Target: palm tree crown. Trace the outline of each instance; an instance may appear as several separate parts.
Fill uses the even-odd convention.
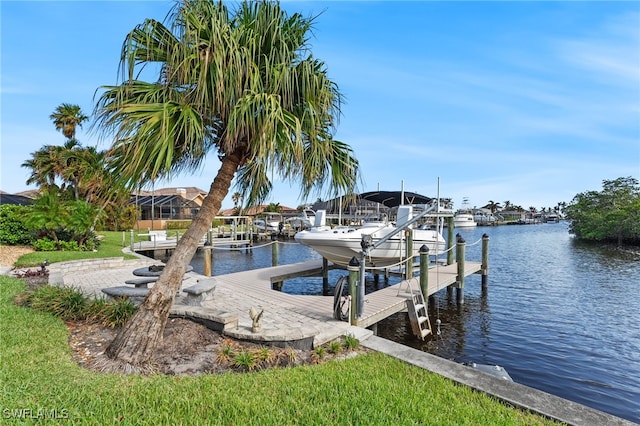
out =
[[[147,20],[132,31],[125,42],[122,57],[127,79],[119,86],[107,87],[97,106],[98,122],[106,131],[115,130],[116,141],[113,147],[114,168],[134,184],[152,181],[175,172],[198,169],[211,149],[216,151],[220,159],[232,159],[237,165],[237,187],[246,203],[262,202],[271,189],[270,171],[285,179],[300,179],[302,197],[329,182],[332,189],[349,190],[355,185],[358,164],[347,145],[331,138],[339,114],[341,97],[336,84],[328,78],[325,65],[308,53],[307,36],[313,20],[297,14],[289,16],[274,2],[245,2],[232,14],[222,2],[192,1],[177,4],[173,12],[172,31],[157,21]],[[158,80],[150,83],[136,80],[139,64],[146,65],[157,62],[161,71]]]
[[[77,126],[82,127],[82,123],[90,118],[82,113],[80,106],[66,103],[61,103],[50,116],[50,118],[54,123],[56,129],[62,132],[67,139],[74,139],[75,137]]]

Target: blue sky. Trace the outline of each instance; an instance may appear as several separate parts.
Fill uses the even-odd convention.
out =
[[[361,165],[363,181],[362,191],[403,189],[435,197],[440,182],[440,196],[452,198],[457,208],[466,196],[471,206],[481,206],[491,201],[538,207],[552,207],[586,190],[601,190],[603,180],[632,175],[640,180],[640,2],[398,2],[394,1],[322,2],[283,2],[288,11],[317,16],[312,47],[315,56],[323,60],[346,99],[336,137],[352,146]],[[1,116],[0,189],[11,194],[32,188],[25,184],[30,171],[19,166],[44,144],[64,144],[63,134],[56,132],[48,116],[63,102],[78,104],[88,116],[93,111],[95,90],[116,83],[120,49],[126,33],[147,18],[163,19],[173,3],[169,1],[94,1],[42,2],[0,1],[1,27]],[[194,186],[207,190],[220,165],[214,152],[202,170],[156,184],[160,186]],[[301,205],[298,188],[286,182],[276,182],[270,201],[293,207]],[[76,136],[83,145],[107,149],[85,125]],[[223,203],[224,208],[233,206],[230,195]]]

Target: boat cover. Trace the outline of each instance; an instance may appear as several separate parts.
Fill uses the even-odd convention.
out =
[[[363,200],[367,200],[379,203],[390,208],[406,204],[428,204],[430,203],[435,199],[411,192],[404,192],[404,202],[402,199],[402,191],[373,191],[360,194],[358,198]]]

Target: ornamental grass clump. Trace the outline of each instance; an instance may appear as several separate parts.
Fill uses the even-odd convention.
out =
[[[346,350],[354,350],[358,348],[360,344],[358,339],[354,336],[350,334],[349,334],[345,337],[343,345]]]
[[[19,299],[23,305],[44,312],[48,312],[64,320],[82,320],[86,318],[88,299],[77,289],[71,287],[43,286],[30,293],[26,294],[24,298]]]
[[[246,350],[242,350],[235,354],[232,363],[233,367],[241,371],[253,371],[258,368],[259,364],[259,360],[258,359],[253,351]]]
[[[113,328],[123,326],[136,310],[135,304],[125,298],[119,298],[109,302],[104,299],[93,299],[85,295],[78,289],[71,287],[52,286],[46,285],[40,287],[33,291],[20,294],[14,298],[14,303],[20,306],[28,307],[32,309],[53,314],[65,321],[77,321],[84,320]]]
[[[104,299],[97,299],[92,301],[88,307],[90,314],[88,317],[92,322],[95,322],[107,327],[114,328],[123,326],[131,317],[135,312],[137,308],[128,298],[120,297],[108,302]]]

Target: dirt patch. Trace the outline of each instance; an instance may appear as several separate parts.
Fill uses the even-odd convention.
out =
[[[348,358],[366,352],[367,348],[359,347],[354,350],[341,350],[332,354],[328,345],[325,349],[304,351],[291,348],[280,348],[263,346],[258,344],[228,338],[193,321],[180,318],[170,318],[165,328],[163,340],[155,354],[153,364],[157,372],[169,375],[192,375],[231,372],[247,372],[270,368],[278,368],[321,363],[331,360]],[[117,330],[84,322],[67,322],[70,334],[69,344],[73,352],[72,358],[80,365],[90,370],[99,371],[108,361],[104,352],[117,333]]]
[[[13,267],[15,263],[19,258],[21,256],[35,251],[32,247],[26,246],[12,246],[0,245],[0,266]]]

